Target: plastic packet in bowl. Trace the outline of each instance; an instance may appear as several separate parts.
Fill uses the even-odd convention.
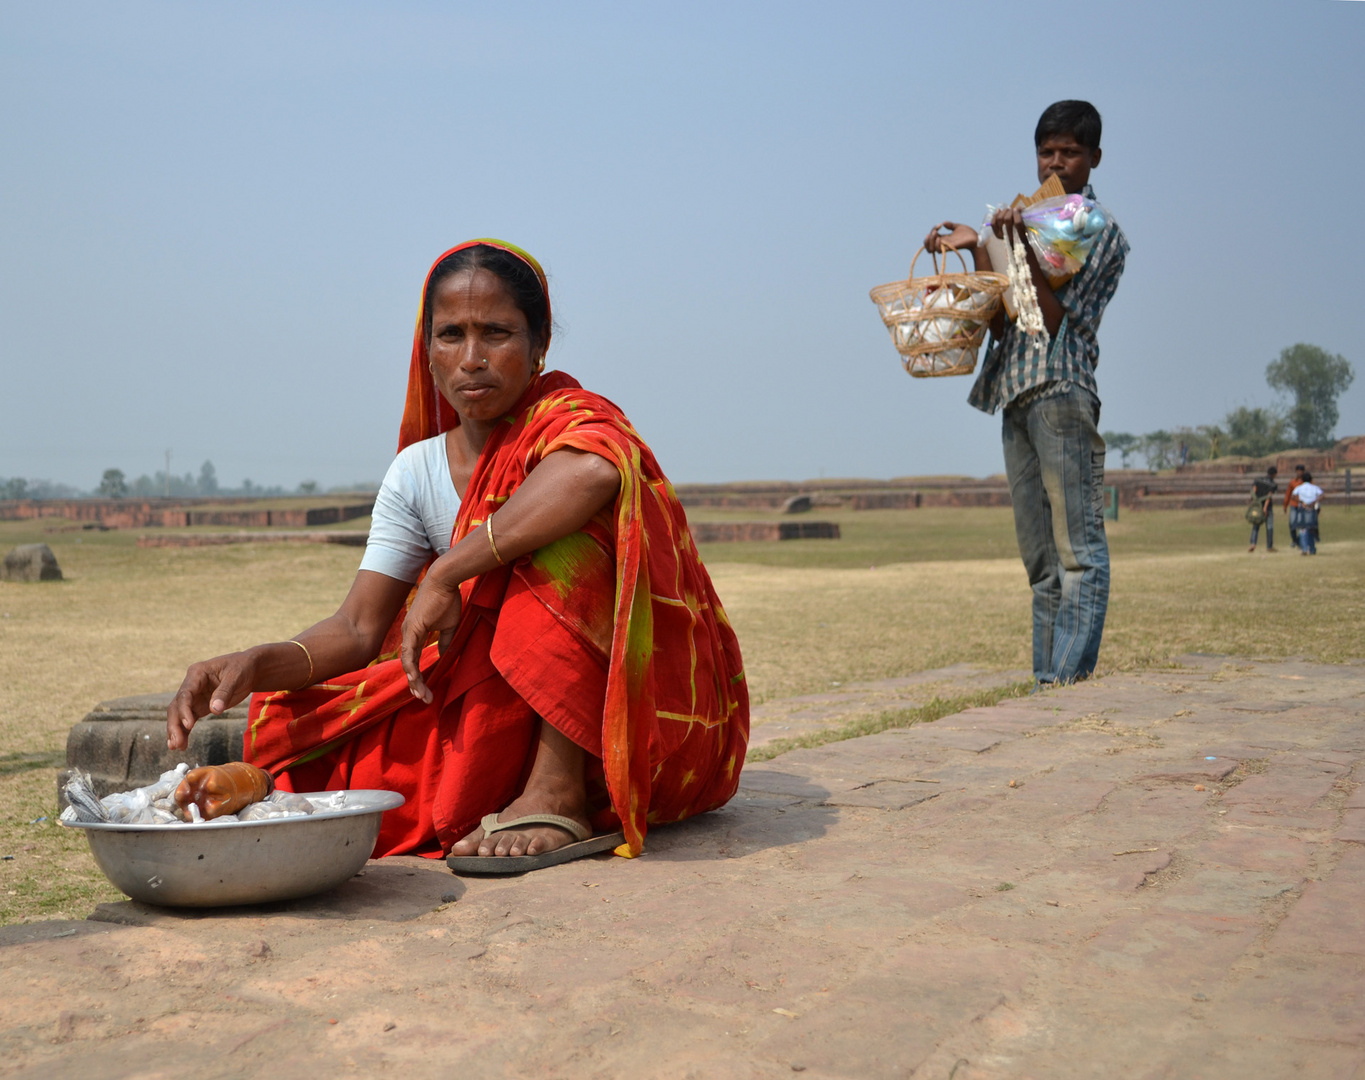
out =
[[[325,811],[339,810],[347,808],[347,792],[343,790],[328,792],[325,796],[316,796],[310,800],[316,810]]]
[[[149,817],[146,812],[156,804],[170,798],[188,770],[188,764],[182,763],[174,769],[165,772],[152,784],[125,792],[113,793],[100,800],[108,815],[108,820],[113,823],[167,823],[153,815]]]
[[[309,815],[315,812],[314,804],[306,797],[277,789],[261,801],[253,804],[238,812],[238,819],[244,821],[258,821]]]

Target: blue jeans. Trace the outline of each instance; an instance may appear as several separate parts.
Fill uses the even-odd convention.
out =
[[[1291,522],[1298,531],[1299,546],[1305,554],[1316,554],[1317,526],[1318,511],[1300,507],[1291,507]]]
[[[1035,678],[1043,683],[1069,682],[1088,677],[1096,666],[1107,608],[1110,575],[1108,546],[1103,521],[1103,487],[1105,444],[1098,432],[1099,402],[1087,392],[1072,385],[1066,392],[1004,410],[1003,443],[1019,548],[1033,592],[1033,665]]]
[[[1266,532],[1266,542],[1267,550],[1273,550],[1274,546],[1273,536],[1274,532],[1274,526],[1273,511],[1266,514],[1264,525]],[[1254,549],[1257,545],[1260,528],[1260,526],[1254,524],[1251,526],[1250,541],[1250,547]]]

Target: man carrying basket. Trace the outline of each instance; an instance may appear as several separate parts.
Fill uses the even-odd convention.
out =
[[[1076,276],[1054,289],[1030,245],[1025,244],[1028,266],[1048,344],[1045,349],[1002,309],[991,323],[991,345],[968,402],[988,414],[1003,410],[1003,444],[1020,552],[1033,590],[1033,669],[1040,686],[1088,678],[1096,666],[1108,601],[1109,555],[1103,521],[1104,442],[1097,429],[1100,407],[1095,376],[1099,353],[1096,334],[1105,308],[1116,290],[1130,245],[1110,217]],[[1067,193],[1095,199],[1088,175],[1100,162],[1101,117],[1093,105],[1082,101],[1060,101],[1047,108],[1034,131],[1039,182],[1056,176]],[[1005,270],[991,265],[984,234],[967,225],[944,221],[929,232],[924,245],[930,253],[970,247],[977,270]],[[1019,208],[995,211],[990,228],[1005,241],[1024,236],[1025,224]]]

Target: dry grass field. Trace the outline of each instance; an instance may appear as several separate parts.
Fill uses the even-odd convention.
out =
[[[295,544],[138,549],[134,532],[43,532],[52,522],[0,523],[0,553],[19,543],[45,541],[56,551],[67,581],[32,585],[0,583],[0,857],[0,922],[86,913],[95,901],[117,897],[88,857],[83,837],[54,825],[54,771],[62,762],[66,730],[99,700],[175,687],[190,661],[255,642],[286,637],[331,611],[344,595],[360,555],[356,548]],[[822,689],[831,683],[895,676],[967,660],[999,669],[1029,667],[1029,593],[1015,551],[1009,510],[917,510],[810,514],[841,523],[843,540],[705,546],[703,553],[740,637],[756,702]],[[1304,657],[1333,662],[1365,657],[1365,510],[1328,508],[1320,556],[1247,554],[1240,515],[1224,511],[1131,514],[1109,528],[1114,555],[1113,586],[1101,672],[1145,666],[1185,651]],[[697,511],[695,520],[761,520],[764,514]]]

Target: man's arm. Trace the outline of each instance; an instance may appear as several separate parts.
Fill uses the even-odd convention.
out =
[[[924,244],[925,250],[936,253],[954,249],[971,249],[975,269],[981,271],[996,270],[986,248],[979,243],[979,233],[967,225],[946,221],[934,227],[926,237]],[[1056,335],[1066,314],[1039,263],[1031,244],[1025,240],[1024,245],[1031,278],[1038,297],[1039,307],[1048,335]],[[1022,239],[1025,235],[1025,227],[1021,211],[1003,207],[993,215],[992,228],[998,238],[1007,239],[1010,230]],[[1002,306],[990,326],[992,334],[998,339],[1005,332],[1007,316]],[[1007,272],[1003,266],[998,272]]]
[[[1024,222],[1021,210],[1014,208],[1001,208],[994,213],[991,226],[997,237],[1010,241],[1010,232],[1022,240],[1031,276],[1046,330],[1051,337],[1057,335],[1066,314],[1041,267],[1031,244],[1027,242]]]
[[[968,225],[948,221],[944,221],[933,228],[926,237],[923,245],[926,251],[937,254],[951,250],[971,250],[975,270],[989,272],[993,271],[1004,273],[1006,268],[995,268],[986,247],[980,244],[980,237],[977,230]],[[1004,335],[1008,319],[1003,303],[988,326],[992,335],[997,341]]]

